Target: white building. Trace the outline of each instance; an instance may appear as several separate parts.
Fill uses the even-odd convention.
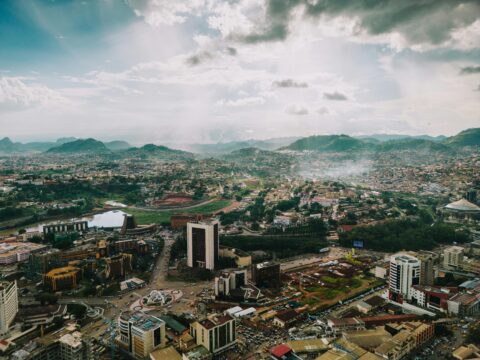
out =
[[[214,270],[218,263],[219,253],[219,224],[217,220],[209,222],[187,223],[187,265],[194,268],[197,267],[204,268],[210,270]]]
[[[247,281],[247,270],[236,270],[238,271],[233,271],[226,273],[220,275],[215,278],[215,297],[230,296],[230,291],[241,287],[246,285]]]
[[[457,246],[453,246],[446,248],[444,251],[444,259],[443,264],[445,268],[459,268],[461,267],[463,263],[464,253],[464,248]]]
[[[390,261],[389,284],[389,299],[402,303],[404,299],[410,300],[412,297],[412,286],[419,285],[421,270],[421,262],[417,258],[407,254],[400,253],[391,256]]]
[[[154,316],[140,312],[123,312],[118,319],[119,331],[119,335],[118,339],[121,346],[136,358],[143,359],[147,357],[153,350],[165,347],[166,337],[166,325],[164,321]]]
[[[82,333],[78,332],[69,333],[64,335],[59,339],[60,351],[60,358],[63,360],[83,360],[86,358],[85,354],[86,352],[85,345],[82,341]]]
[[[0,335],[3,335],[8,332],[9,327],[13,321],[18,311],[18,291],[16,282],[10,282],[2,281],[0,284]]]
[[[214,354],[222,352],[236,344],[236,324],[234,318],[227,314],[225,315],[213,315],[207,318],[190,324],[190,333],[193,338],[195,338],[197,345],[202,345],[209,351]]]

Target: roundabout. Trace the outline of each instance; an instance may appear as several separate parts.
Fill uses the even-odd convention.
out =
[[[129,309],[136,311],[148,311],[165,307],[169,306],[178,301],[182,298],[183,292],[180,290],[165,289],[167,290],[153,290],[148,294],[140,298],[132,303]]]

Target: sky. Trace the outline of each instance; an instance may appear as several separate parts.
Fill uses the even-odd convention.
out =
[[[480,127],[480,0],[107,0],[1,0],[0,5],[0,137],[7,136],[16,141],[51,140],[64,136],[93,137],[104,140],[124,139],[134,143],[204,143],[323,134],[363,135],[377,133],[452,135],[466,128]]]

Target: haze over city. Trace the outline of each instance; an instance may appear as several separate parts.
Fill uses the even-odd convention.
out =
[[[0,0],[0,360],[479,360],[480,351],[480,0]]]
[[[245,0],[139,1],[135,0],[29,1],[20,0],[0,2],[0,133],[17,141],[52,140],[63,136],[92,137],[110,140],[121,138],[134,143],[203,143],[320,134],[337,134],[362,135],[376,133],[451,135],[480,124],[480,67],[480,4],[476,1],[385,1],[367,2]]]

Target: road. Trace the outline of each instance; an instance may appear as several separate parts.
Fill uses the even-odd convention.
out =
[[[217,200],[219,200],[215,198],[202,202],[187,206],[182,207],[182,206],[173,207],[155,208],[147,207],[143,207],[129,206],[128,209],[132,209],[146,211],[159,212],[180,211],[187,210],[202,206],[210,203]]]

